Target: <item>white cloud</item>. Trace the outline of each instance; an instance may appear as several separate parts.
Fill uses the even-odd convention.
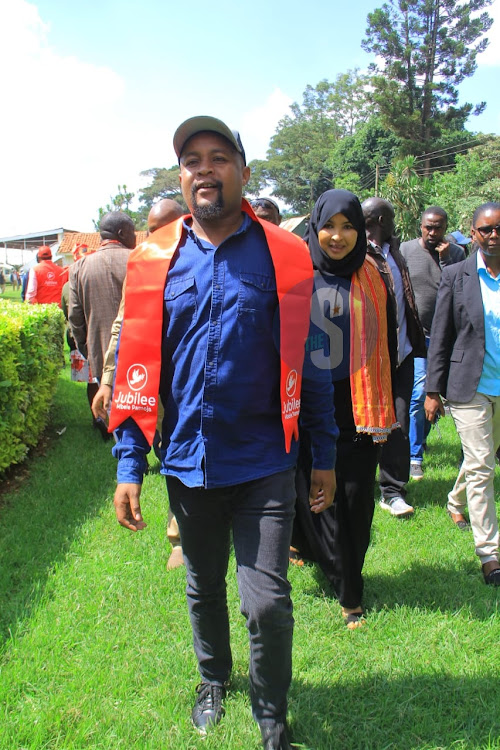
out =
[[[485,9],[494,20],[493,24],[486,36],[489,40],[489,44],[485,51],[478,56],[477,61],[479,66],[500,66],[500,46],[498,43],[498,39],[500,35],[500,0],[494,0],[491,6]]]
[[[135,193],[144,183],[139,171],[156,166],[170,166],[175,160],[171,143],[173,113],[157,111],[154,117],[141,115],[141,108],[121,76],[110,67],[99,66],[73,56],[63,56],[51,43],[51,27],[39,13],[35,0],[0,0],[0,104],[0,236],[9,236],[61,227],[90,232],[99,206],[104,206],[115,193],[119,182]],[[262,104],[238,119],[248,159],[264,158],[271,138],[279,121],[287,112],[292,99],[277,87]],[[185,119],[180,107],[175,113],[175,120]]]
[[[270,139],[274,134],[279,121],[288,113],[289,107],[294,101],[277,87],[268,97],[262,106],[257,107],[245,113],[240,119],[240,130],[248,161],[255,159],[265,159]]]
[[[135,159],[127,160],[130,138],[127,122],[119,114],[125,98],[125,83],[111,68],[97,66],[73,57],[62,57],[49,44],[50,28],[40,17],[36,6],[24,0],[4,0],[0,5],[0,68],[3,72],[0,83],[0,99],[2,106],[0,153],[0,237],[64,226],[84,231],[92,229],[91,219],[96,215],[98,206],[108,201],[110,192],[116,193],[117,180],[124,182],[133,168],[135,176],[143,166],[137,166]]]

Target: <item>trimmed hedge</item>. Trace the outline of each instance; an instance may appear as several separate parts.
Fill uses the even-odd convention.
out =
[[[22,461],[30,448],[36,444],[47,423],[60,369],[64,364],[63,348],[65,323],[62,311],[56,305],[17,305],[0,299],[0,474],[12,464]]]

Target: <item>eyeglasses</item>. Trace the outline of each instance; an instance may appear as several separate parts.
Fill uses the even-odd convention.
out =
[[[485,239],[491,236],[494,230],[499,238],[500,236],[500,224],[495,226],[491,226],[475,227],[476,231]]]

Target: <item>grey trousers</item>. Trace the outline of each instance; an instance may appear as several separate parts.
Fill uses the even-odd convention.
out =
[[[188,606],[193,632],[194,646],[202,681],[222,685],[229,679],[232,665],[226,592],[226,580],[232,530],[242,613],[245,617],[250,640],[250,665],[249,672],[252,712],[256,721],[284,721],[287,709],[287,694],[291,679],[293,618],[287,571],[295,501],[294,470],[290,469],[267,477],[228,487],[213,489],[188,488],[175,477],[166,477],[170,504],[178,522],[186,569]]]

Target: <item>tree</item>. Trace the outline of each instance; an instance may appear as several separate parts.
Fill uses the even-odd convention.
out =
[[[403,241],[412,239],[420,234],[420,221],[422,212],[429,203],[430,187],[430,181],[426,178],[422,178],[416,171],[416,162],[414,156],[408,156],[403,159],[397,160],[393,163],[391,171],[387,176],[385,181],[381,186],[380,195],[392,203],[395,211],[395,217],[396,231]]]
[[[256,176],[248,192],[271,185],[273,189],[273,194],[287,202],[296,212],[307,213],[321,193],[333,186],[334,175],[328,163],[335,146],[344,136],[354,134],[359,126],[369,118],[369,108],[366,87],[367,79],[356,70],[339,75],[333,83],[325,80],[319,82],[316,87],[308,85],[303,95],[302,105],[295,103],[290,106],[291,114],[281,119],[275,134],[272,138],[265,163],[258,163]]]
[[[400,146],[400,139],[392,132],[386,129],[377,115],[361,124],[353,135],[348,135],[335,144],[328,162],[334,176],[335,188],[344,187],[358,193],[367,190],[369,194],[373,194],[373,188],[375,184],[375,174],[377,165],[384,167],[390,165],[393,159],[397,157]]]
[[[461,230],[465,235],[469,233],[473,214],[476,208],[483,203],[490,201],[497,201],[500,194],[500,137],[491,137],[488,142],[471,149],[465,154],[456,155],[456,165],[455,169],[436,175],[432,181],[429,199],[430,203],[440,205],[447,211],[450,230]]]
[[[429,152],[444,129],[462,130],[469,113],[479,114],[485,107],[484,101],[474,107],[469,103],[458,106],[458,85],[476,71],[476,56],[486,48],[488,41],[484,36],[493,22],[487,12],[478,13],[491,4],[492,0],[390,0],[367,16],[368,25],[362,46],[367,51],[374,53],[384,61],[380,66],[372,65],[372,99],[379,111],[385,126],[397,134],[404,142],[406,152],[420,153]]]
[[[151,168],[140,173],[143,176],[151,177],[153,182],[145,188],[140,189],[139,193],[140,195],[139,199],[149,210],[156,201],[165,198],[175,200],[185,207],[181,191],[179,177],[179,167],[175,165],[169,168]]]
[[[136,194],[127,191],[126,185],[118,185],[118,192],[116,196],[110,198],[110,203],[98,209],[98,219],[93,221],[95,229],[98,230],[99,224],[104,214],[117,210],[127,213],[132,219],[137,230],[146,230],[149,211],[154,203],[163,198],[169,198],[178,202],[182,207],[186,208],[181,192],[178,166],[173,166],[169,168],[151,168],[140,173],[142,177],[147,176],[153,179],[147,187],[139,189],[139,208],[135,211],[129,208]]]
[[[251,161],[248,165],[250,169],[250,178],[246,186],[244,186],[243,192],[245,196],[251,196],[255,198],[260,196],[263,190],[267,189],[269,177],[267,169],[267,162],[264,160],[256,160]]]
[[[131,210],[130,205],[136,195],[128,191],[126,184],[118,186],[118,192],[114,197],[110,196],[110,202],[104,207],[98,208],[98,216],[97,220],[93,220],[95,230],[98,231],[100,222],[105,214],[115,211],[120,211],[127,214],[133,220],[135,228],[139,230],[146,228],[144,224],[144,218],[140,211],[138,212]]]

